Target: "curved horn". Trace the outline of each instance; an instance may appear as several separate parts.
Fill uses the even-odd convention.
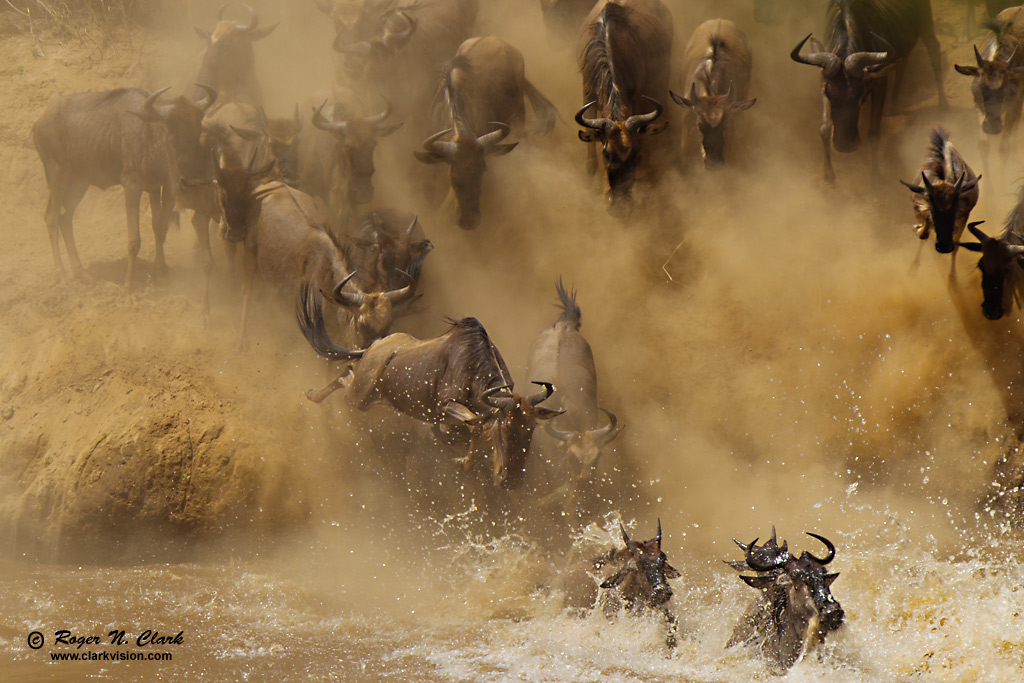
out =
[[[1009,66],[1011,65],[1016,54],[1019,48],[1019,44],[1016,44],[1013,51],[1007,59],[1006,61],[1006,65]]]
[[[394,14],[403,18],[406,24],[405,30],[397,33],[386,32],[381,42],[390,50],[395,51],[400,50],[410,39],[415,32],[417,27],[417,21],[403,11],[398,11]]]
[[[572,439],[575,434],[571,432],[562,431],[553,426],[550,421],[545,423],[545,428],[549,434],[562,443],[567,443]]]
[[[150,94],[144,102],[142,112],[137,112],[137,115],[144,120],[154,122],[160,122],[166,120],[171,108],[169,105],[161,105],[157,107],[156,103],[161,95],[170,89],[170,85]]]
[[[392,305],[400,305],[408,301],[414,293],[414,288],[412,283],[402,288],[395,290],[388,290],[385,294],[390,301]]]
[[[884,64],[888,57],[888,52],[856,52],[846,57],[843,64],[845,70],[848,75],[858,77],[862,74],[864,70],[870,67]]]
[[[657,523],[657,534],[656,539],[657,545],[660,550],[662,541],[662,530],[661,525],[660,518],[659,516]]]
[[[745,554],[745,559],[748,565],[754,570],[764,572],[770,571],[777,568],[783,564],[785,558],[775,557],[771,563],[767,564],[762,564],[755,558],[754,553],[757,549],[756,546],[757,538],[748,547]]]
[[[617,421],[615,414],[599,405],[598,409],[605,413],[609,419],[609,424],[602,428],[591,430],[591,433],[595,440],[610,442],[616,433]]]
[[[477,140],[485,150],[489,150],[508,136],[510,132],[510,127],[506,124],[501,122],[491,121],[489,124],[497,127],[497,129],[489,133],[479,136]]]
[[[922,180],[928,196],[930,200],[933,193],[933,186],[928,179],[926,174],[922,170]]]
[[[594,100],[586,104],[578,110],[574,117],[576,122],[581,126],[603,132],[608,126],[613,125],[612,121],[606,118],[590,119],[583,117],[584,113],[591,107],[596,105],[598,101]]]
[[[498,403],[494,402],[494,394],[506,389],[511,390],[511,386],[505,384],[489,388],[482,393],[481,396],[482,401],[487,405],[493,408],[502,409],[506,402]],[[509,397],[499,397],[507,400],[511,400]]]
[[[441,138],[451,133],[453,129],[449,128],[436,133],[423,142],[423,146],[427,151],[441,155],[449,158],[453,157],[457,149],[457,145],[449,141],[442,141]]]
[[[247,3],[241,2],[242,7],[246,10],[248,17],[248,24],[244,26],[240,25],[237,27],[248,32],[254,31],[258,28],[259,22],[258,16],[255,10],[249,5]]]
[[[808,535],[822,542],[827,547],[829,554],[824,559],[820,559],[812,554],[808,553],[813,559],[822,565],[827,565],[835,558],[836,552],[835,546],[826,538],[820,535],[810,532],[804,532]]]
[[[731,538],[737,546],[746,553],[750,547],[751,547],[756,543],[758,539],[756,539],[749,544],[744,544],[735,538]]]
[[[959,195],[963,186],[964,180],[966,175],[966,171],[962,171],[961,175],[956,181],[954,185],[954,195]]]
[[[392,104],[386,97],[381,96],[385,104],[384,110],[378,114],[360,119],[364,122],[371,125],[378,125],[384,122],[389,117],[392,112]]]
[[[983,244],[993,239],[994,239],[979,229],[977,226],[985,222],[983,221],[978,221],[976,222],[972,222],[968,224],[968,230]]]
[[[355,270],[346,276],[334,289],[331,296],[331,299],[342,306],[359,308],[365,303],[365,296],[360,292],[352,293],[342,291],[345,285],[357,274]]]
[[[985,64],[985,60],[981,56],[976,45],[973,45],[974,54],[976,59],[977,66],[980,68],[983,68]]]
[[[655,108],[654,111],[644,114],[634,115],[627,118],[624,123],[624,128],[631,133],[635,133],[640,126],[651,123],[659,117],[663,113],[664,109],[663,105],[658,101],[651,97],[643,94],[642,98],[652,103]]]
[[[414,215],[414,216],[408,227],[407,227],[405,231],[406,235],[412,235],[415,229],[418,224],[418,215]]]
[[[205,112],[215,103],[218,97],[218,91],[210,86],[196,82],[195,86],[203,90],[205,94],[203,98],[195,101],[196,105],[200,107]]]
[[[544,390],[530,396],[525,400],[532,406],[536,406],[551,396],[554,390],[552,383],[541,381],[533,381],[532,383],[543,387]]]
[[[620,528],[621,534],[626,546],[629,547],[633,544],[632,543],[621,521],[620,522]]]
[[[332,119],[328,120],[322,113],[323,108],[327,105],[328,101],[324,100],[322,104],[314,110],[312,120],[314,127],[326,131],[343,135],[347,132],[348,121],[336,121]]]
[[[806,55],[801,55],[800,51],[813,34],[808,34],[791,52],[791,59],[796,62],[819,67],[823,70],[827,78],[834,77],[842,66],[842,62],[837,55],[830,52],[813,52]]]

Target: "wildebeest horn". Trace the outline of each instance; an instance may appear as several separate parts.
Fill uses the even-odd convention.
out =
[[[973,45],[974,54],[976,58],[976,63],[979,68],[983,68],[985,63],[984,59],[981,56],[976,45]]]
[[[384,122],[389,117],[392,112],[392,103],[386,98],[382,96],[380,98],[384,100],[385,106],[383,111],[375,115],[363,118],[362,121],[371,125],[378,125]]]
[[[860,76],[865,69],[883,64],[888,58],[888,52],[856,52],[846,57],[844,61],[844,68],[847,74],[855,77]]]
[[[387,290],[386,295],[393,305],[399,305],[404,303],[412,297],[415,292],[415,281],[410,274],[400,269],[396,268],[395,270],[406,278],[409,284],[402,288],[394,290]]]
[[[926,194],[926,191],[924,187],[916,185],[913,185],[907,182],[900,179],[899,183],[900,182],[913,192],[916,194]]]
[[[963,171],[960,176],[956,181],[954,185],[954,195],[958,195],[961,191],[964,181],[966,175],[966,171]]]
[[[360,292],[352,293],[343,291],[344,286],[357,274],[355,270],[346,276],[334,289],[331,295],[325,295],[333,301],[343,306],[360,308],[365,303],[365,296]]]
[[[609,424],[603,428],[592,430],[592,435],[598,440],[610,442],[616,433],[617,419],[614,413],[598,405],[598,409],[605,413],[609,419]]]
[[[620,522],[620,529],[622,537],[627,547],[631,547],[631,541],[621,521]]]
[[[449,128],[438,132],[431,136],[423,143],[423,147],[429,152],[435,153],[449,158],[453,157],[457,149],[457,145],[449,141],[442,141],[441,138],[451,133],[453,129]]]
[[[170,89],[170,85],[150,94],[143,103],[143,108],[141,112],[131,112],[144,121],[153,122],[160,122],[165,121],[171,110],[170,105],[163,105],[157,106],[156,103],[161,95]]]
[[[406,29],[398,33],[394,33],[386,32],[381,42],[390,50],[395,51],[403,47],[410,39],[417,27],[417,22],[411,17],[403,11],[397,11],[396,15],[402,17],[406,23]]]
[[[591,107],[597,104],[596,100],[586,104],[578,110],[574,118],[579,125],[588,128],[600,131],[604,131],[608,127],[613,125],[612,121],[606,118],[590,119],[583,117],[584,113]]]
[[[568,443],[575,434],[572,432],[567,432],[559,430],[555,427],[549,422],[545,423],[545,428],[548,432],[550,434],[562,443]]]
[[[979,225],[984,223],[984,221],[979,221],[975,222],[968,223],[968,230],[983,244],[993,239],[977,227]]]
[[[494,394],[507,389],[512,390],[508,384],[488,388],[481,395],[482,401],[489,406],[501,410],[504,406],[493,401]]]
[[[1008,67],[1012,63],[1016,53],[1019,48],[1019,44],[1015,45],[1015,46],[1013,51],[1007,59],[1005,63]]]
[[[756,539],[750,544],[744,544],[733,537],[732,539],[737,546],[746,553],[749,548],[755,543],[756,543],[757,539]]]
[[[820,559],[813,555],[808,553],[813,559],[822,565],[827,565],[835,558],[836,552],[835,546],[826,538],[820,535],[810,532],[804,532],[808,535],[822,542],[827,547],[829,554],[824,559]]]
[[[780,554],[773,558],[769,564],[762,564],[755,559],[754,552],[757,550],[756,545],[758,539],[754,539],[745,550],[745,559],[748,565],[753,569],[757,571],[770,571],[784,564],[786,557]]]
[[[333,115],[330,121],[323,115],[322,111],[329,101],[325,100],[322,104],[314,110],[312,120],[313,126],[319,129],[344,135],[347,131],[348,121],[337,121],[333,120]]]
[[[657,545],[659,549],[661,548],[662,538],[662,530],[660,520],[660,516],[657,521],[657,534],[656,539]]]
[[[480,136],[476,139],[483,147],[485,151],[490,149],[503,140],[510,134],[510,127],[506,124],[501,122],[491,121],[489,124],[497,127],[497,129],[489,133]]]
[[[813,34],[809,33],[791,52],[791,59],[796,62],[819,67],[823,70],[827,78],[835,77],[842,67],[842,62],[837,55],[830,52],[813,52],[806,55],[801,55],[800,51]]]
[[[218,97],[218,91],[210,86],[196,82],[196,86],[205,92],[204,96],[200,99],[195,101],[196,105],[200,107],[205,112],[215,103]]]
[[[418,215],[415,215],[409,225],[405,231],[407,235],[412,235],[415,229],[418,224]]]
[[[933,193],[933,186],[928,179],[926,174],[922,171],[922,180],[928,196],[930,200]]]
[[[533,381],[532,383],[537,385],[543,387],[543,391],[539,392],[528,397],[527,398],[528,403],[532,406],[536,406],[551,396],[554,390],[552,383],[541,381]]]
[[[643,94],[642,98],[652,103],[655,108],[654,111],[644,114],[634,115],[627,118],[624,123],[624,127],[627,132],[634,133],[640,126],[651,123],[659,117],[663,113],[664,107],[660,102],[653,98]]]
[[[961,188],[961,192],[968,192],[972,190],[977,186],[979,182],[983,175],[978,175],[976,177],[966,181]]]

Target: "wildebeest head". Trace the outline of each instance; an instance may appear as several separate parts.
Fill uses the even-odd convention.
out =
[[[254,156],[244,165],[231,150],[227,148],[218,153],[214,151],[214,175],[215,197],[224,220],[223,237],[226,241],[235,243],[244,241],[259,205],[252,193],[273,167],[273,160],[269,160],[263,167],[253,169]]]
[[[344,32],[338,33],[332,48],[345,59],[342,70],[348,81],[357,82],[363,80],[371,81],[386,78],[391,73],[395,59],[416,32],[417,21],[403,11],[393,13],[394,21],[386,21],[378,37],[351,42]]]
[[[727,563],[739,572],[755,571],[755,576],[741,575],[741,579],[749,585],[762,591],[762,608],[753,619],[753,638],[760,642],[762,652],[772,660],[786,667],[791,666],[803,651],[808,638],[824,639],[826,633],[837,629],[843,624],[844,612],[838,601],[831,595],[830,588],[839,573],[829,573],[825,567],[835,558],[835,547],[827,538],[813,533],[807,533],[822,542],[828,549],[828,554],[820,559],[805,551],[798,558],[791,554],[786,543],[778,545],[774,527],[770,540],[760,547],[756,539],[747,545],[733,539],[744,552],[744,561]]]
[[[725,141],[725,133],[729,112],[747,110],[756,103],[756,99],[737,101],[732,98],[732,82],[725,94],[714,95],[706,93],[698,93],[696,83],[693,83],[688,97],[680,96],[670,90],[670,95],[675,102],[681,106],[694,110],[697,128],[700,135],[703,158],[708,169],[720,166],[724,163]]]
[[[208,45],[200,68],[199,81],[210,84],[232,96],[250,97],[258,102],[259,96],[255,84],[255,63],[252,43],[269,35],[276,28],[277,23],[260,29],[258,15],[249,4],[241,3],[247,14],[247,23],[240,23],[223,19],[227,4],[217,14],[218,23],[212,32],[194,26],[197,35]]]
[[[365,220],[359,236],[355,241],[356,246],[364,250],[370,257],[369,270],[372,271],[368,280],[371,284],[371,288],[396,288],[400,279],[411,278],[414,290],[419,280],[423,262],[427,254],[434,248],[430,240],[412,241],[418,222],[418,216],[414,216],[407,226],[399,230],[388,230],[382,222],[381,213],[374,211]]]
[[[927,201],[928,209],[936,234],[935,250],[941,253],[951,253],[955,246],[957,220],[968,210],[964,196],[976,187],[982,176],[978,176],[965,181],[966,170],[952,183],[945,180],[929,181],[926,173],[921,172],[922,185],[913,185],[900,180],[911,191]],[[962,231],[963,222],[959,226]]]
[[[388,16],[398,4],[398,0],[313,0],[317,7],[332,19],[336,34],[348,43],[371,39],[383,29]]]
[[[975,45],[976,66],[954,65],[957,72],[972,77],[971,91],[977,108],[983,116],[982,129],[987,134],[996,135],[1002,132],[1005,107],[1019,93],[1021,86],[1020,78],[1024,77],[1024,66],[1012,66],[1018,47],[1005,58],[1000,57],[997,50],[992,59],[984,59]]]
[[[276,165],[277,177],[293,187],[298,187],[299,134],[303,126],[297,105],[291,118],[279,118],[269,119],[262,106],[257,108],[256,130],[231,126],[233,132],[248,142],[262,146],[265,150],[265,154]]]
[[[569,458],[569,466],[573,470],[572,477],[578,481],[588,480],[596,467],[603,450],[607,448],[623,429],[618,423],[616,416],[605,408],[598,406],[600,410],[606,414],[609,420],[607,425],[595,429],[579,431],[562,431],[549,423],[546,427],[547,431],[559,441]]]
[[[339,152],[336,163],[343,164],[348,185],[347,194],[348,200],[355,204],[364,204],[372,201],[374,192],[372,184],[372,177],[375,172],[374,153],[378,138],[392,134],[400,127],[402,123],[386,123],[386,119],[390,116],[392,109],[391,104],[385,100],[385,107],[383,111],[375,115],[367,117],[355,117],[339,120],[335,118],[336,112],[332,112],[331,118],[324,117],[323,111],[326,101],[313,111],[313,126],[331,133],[337,141]]]
[[[816,40],[811,40],[811,51],[806,55],[801,55],[800,51],[810,38],[810,33],[791,51],[791,58],[796,62],[820,67],[824,81],[824,93],[830,105],[832,127],[833,145],[838,152],[854,152],[859,146],[860,140],[858,127],[861,104],[870,91],[869,86],[871,80],[884,77],[892,64],[888,62],[888,52],[854,52],[843,58],[827,50]]]
[[[641,542],[634,542],[628,536],[624,527],[620,523],[620,528],[625,548],[615,551],[608,562],[622,563],[621,567],[613,574],[602,582],[601,587],[605,589],[618,588],[629,607],[662,608],[674,594],[667,580],[680,577],[680,573],[667,562],[667,558],[661,547],[662,533],[659,518],[656,538]]]
[[[657,121],[665,109],[660,102],[646,95],[642,97],[654,106],[654,110],[644,114],[635,114],[620,120],[605,117],[592,119],[583,116],[589,109],[596,105],[596,101],[589,102],[577,111],[574,119],[584,129],[577,132],[580,140],[587,143],[597,142],[601,145],[606,168],[607,180],[606,198],[611,210],[622,212],[628,211],[632,200],[631,193],[635,178],[640,150],[640,139],[645,136],[658,134],[664,130],[669,123],[665,120]]]
[[[345,291],[345,287],[356,274],[354,270],[340,282],[331,293],[323,292],[327,298],[347,310],[351,317],[351,326],[353,342],[357,348],[367,348],[375,341],[382,338],[388,334],[394,317],[393,308],[409,301],[414,293],[411,283],[399,289],[376,292],[362,292],[353,285],[353,291]]]
[[[1002,239],[989,236],[977,227],[981,222],[968,224],[968,228],[979,241],[978,243],[959,243],[962,248],[982,253],[977,266],[982,274],[982,283],[983,297],[982,308],[984,316],[990,320],[999,320],[1011,306],[1023,273],[1020,259],[1024,254],[1024,246],[1011,244]]]
[[[161,96],[169,87],[153,92],[145,101],[141,111],[129,112],[147,123],[160,123],[166,126],[180,173],[187,178],[208,175],[209,171],[207,164],[209,158],[207,149],[203,146],[203,119],[205,111],[211,107],[218,97],[217,90],[205,85],[198,85],[205,95],[195,102],[183,96],[179,96],[167,104],[158,103]]]
[[[416,158],[425,163],[431,164],[443,162],[449,164],[451,186],[458,205],[458,225],[465,230],[477,228],[481,219],[480,200],[487,156],[498,156],[506,154],[516,147],[518,143],[501,143],[510,132],[509,126],[500,122],[489,122],[497,130],[477,136],[466,130],[457,121],[455,128],[441,131],[433,135],[424,142],[424,151],[415,152]],[[455,135],[452,140],[441,140],[454,131]]]

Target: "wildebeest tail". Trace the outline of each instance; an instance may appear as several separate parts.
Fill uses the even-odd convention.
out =
[[[321,292],[313,287],[308,283],[303,283],[297,303],[296,310],[297,320],[301,331],[314,351],[319,355],[332,360],[347,361],[357,360],[362,357],[364,351],[353,351],[339,346],[331,340],[327,332],[323,314],[323,297]]]
[[[581,310],[576,302],[576,292],[574,289],[567,292],[560,276],[556,288],[560,301],[560,305],[562,312],[559,321],[573,324],[575,328],[579,329],[581,322]]]

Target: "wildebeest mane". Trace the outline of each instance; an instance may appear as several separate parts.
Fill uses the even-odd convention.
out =
[[[576,302],[576,291],[573,289],[567,292],[560,277],[556,289],[560,301],[559,306],[563,310],[558,320],[572,324],[577,330],[580,326],[581,320],[581,310]]]
[[[829,50],[843,58],[853,52],[889,52],[890,60],[906,57],[918,39],[921,19],[918,15],[920,2],[912,0],[831,0],[827,16]]]
[[[445,125],[452,125],[457,131],[469,128],[465,112],[465,102],[461,91],[454,88],[453,76],[456,69],[460,69],[470,73],[472,69],[472,64],[465,56],[457,55],[446,64],[442,72],[435,100],[435,119]],[[477,134],[478,130],[470,132]]]
[[[962,158],[950,143],[948,131],[941,126],[935,126],[930,133],[929,154],[934,163],[932,167],[937,178],[953,184],[967,169]],[[946,177],[947,169],[949,169],[950,176]]]
[[[499,382],[512,388],[513,384],[510,373],[500,353],[490,340],[488,334],[482,324],[474,317],[456,319],[446,316],[443,320],[451,326],[450,333],[459,336],[464,342],[461,346],[469,350],[467,361],[468,377],[493,377],[490,386],[497,386]]]
[[[579,60],[585,66],[583,74],[584,92],[593,93],[600,105],[607,103],[612,118],[617,120],[628,116],[630,112],[624,111],[621,94],[616,86],[616,76],[609,36],[613,26],[618,23],[625,25],[625,19],[628,11],[625,7],[609,1],[604,7],[597,21],[593,23],[582,47]]]

